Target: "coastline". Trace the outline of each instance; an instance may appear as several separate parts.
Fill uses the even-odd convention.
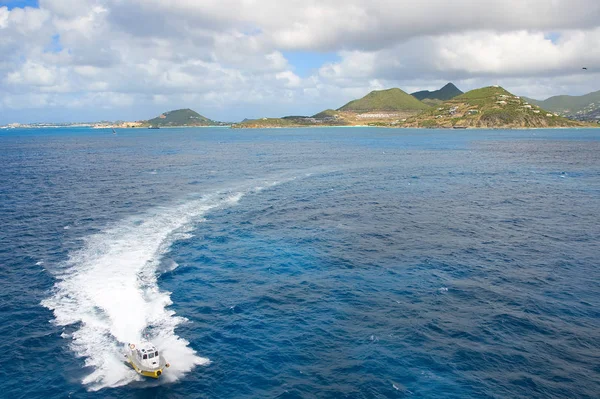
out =
[[[148,129],[148,127],[116,127],[117,131],[132,130],[152,130],[214,128],[244,130],[255,130],[268,129],[272,130],[281,129],[325,129],[334,128],[338,129],[343,128],[351,129],[356,128],[371,128],[413,130],[442,130],[446,131],[477,130],[563,130],[567,129],[584,130],[600,129],[600,123],[583,126],[560,126],[538,127],[512,127],[508,126],[488,127],[464,127],[459,128],[443,127],[421,127],[399,126],[363,125],[333,125],[321,126],[315,125],[271,126],[233,126],[229,125],[225,126],[221,125],[199,126],[172,126],[160,127],[160,129]],[[112,127],[96,127],[89,125],[75,125],[71,126],[50,125],[46,126],[23,126],[13,127],[1,126],[0,131],[22,130],[53,129],[63,128],[68,129],[81,129],[108,130]]]
[[[233,127],[229,127],[232,129],[286,129],[313,128],[372,128],[393,129],[442,130],[457,130],[455,131],[464,130],[538,130],[561,129],[600,129],[600,124],[591,124],[584,126],[578,126],[574,127],[570,126],[529,127],[506,127],[502,126],[494,127],[466,127],[462,128],[442,127],[422,127],[400,126],[363,125],[339,125],[317,126],[313,125],[303,126],[298,125],[290,126],[267,126],[253,127],[249,126]]]

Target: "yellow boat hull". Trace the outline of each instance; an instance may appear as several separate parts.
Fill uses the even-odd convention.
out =
[[[152,371],[148,371],[139,369],[130,359],[128,359],[128,363],[133,367],[133,369],[141,375],[147,377],[158,379],[162,374],[163,370],[162,368]]]

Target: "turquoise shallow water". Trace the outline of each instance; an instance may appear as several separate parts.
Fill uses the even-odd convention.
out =
[[[0,369],[1,396],[20,398],[284,397],[405,398],[597,397],[600,387],[600,276],[597,269],[600,252],[600,132],[596,130],[451,131],[356,128],[240,130],[213,128],[109,131],[73,129],[0,130],[0,270],[0,347],[8,364]],[[122,363],[121,345],[147,335],[174,365],[159,381],[142,380]]]

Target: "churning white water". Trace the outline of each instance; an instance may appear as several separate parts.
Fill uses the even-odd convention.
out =
[[[171,366],[161,377],[161,381],[173,382],[198,365],[208,364],[209,360],[200,356],[189,346],[189,342],[175,334],[175,328],[187,319],[175,315],[174,311],[167,308],[171,303],[169,292],[161,291],[157,284],[157,275],[161,258],[175,240],[184,238],[197,222],[211,209],[235,205],[247,192],[256,192],[267,186],[272,186],[277,183],[269,183],[260,187],[217,193],[171,207],[156,208],[136,217],[125,219],[101,232],[87,237],[82,248],[70,254],[67,263],[60,273],[52,295],[41,303],[54,312],[56,324],[64,326],[75,325],[77,329],[71,334],[64,334],[65,338],[71,339],[70,348],[94,370],[82,380],[92,390],[123,385],[141,378],[123,362],[123,344],[131,342],[137,342],[150,327],[152,333],[149,338],[161,351]]]

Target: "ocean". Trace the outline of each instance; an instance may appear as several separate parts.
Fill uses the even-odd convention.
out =
[[[0,130],[0,351],[5,364],[0,369],[0,397],[14,398],[598,398],[600,382],[600,130],[430,130],[351,128],[244,130],[222,128],[110,130],[79,128]],[[143,379],[123,362],[123,344],[145,338],[152,340],[171,364],[159,380]]]

